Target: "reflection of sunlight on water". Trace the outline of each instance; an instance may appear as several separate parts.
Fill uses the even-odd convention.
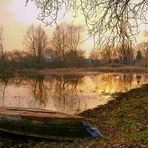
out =
[[[112,94],[119,92],[125,92],[129,90],[140,86],[148,82],[148,74],[109,74],[104,74],[95,75],[87,76],[80,76],[76,75],[66,76],[48,77],[40,76],[36,76],[32,78],[18,77],[9,78],[8,80],[4,78],[0,78],[0,106],[28,107],[31,108],[43,108],[51,110],[65,112],[73,114],[89,109],[93,109],[99,105],[104,105],[109,101],[113,99]]]

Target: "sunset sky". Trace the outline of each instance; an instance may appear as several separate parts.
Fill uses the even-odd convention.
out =
[[[31,1],[27,7],[25,7],[25,1],[27,0],[0,0],[0,25],[3,25],[4,31],[4,45],[5,49],[10,50],[17,49],[21,50],[23,47],[23,39],[26,31],[28,27],[32,24],[41,24],[43,23],[36,19],[37,17],[38,11],[33,3]],[[144,25],[143,25],[139,28],[141,29],[141,33],[140,33],[138,38],[138,42],[141,42],[147,39],[142,35],[143,33],[143,31],[147,29],[146,27],[148,26]],[[91,44],[91,40],[89,40],[83,46],[86,50],[90,50],[92,46],[90,46]],[[63,19],[69,22],[71,21],[71,19],[70,15],[68,15]],[[45,27],[48,34],[51,35],[51,32],[50,27]],[[81,22],[81,21],[80,17],[78,21]]]

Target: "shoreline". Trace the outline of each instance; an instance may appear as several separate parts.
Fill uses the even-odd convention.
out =
[[[148,67],[139,67],[129,66],[125,66],[123,67],[97,67],[79,68],[59,68],[51,69],[47,68],[42,70],[32,69],[6,69],[0,70],[0,76],[4,76],[6,75],[10,76],[33,75],[31,76],[36,75],[93,75],[101,73],[148,73]]]

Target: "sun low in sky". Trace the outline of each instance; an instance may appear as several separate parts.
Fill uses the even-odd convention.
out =
[[[39,11],[34,4],[30,1],[26,8],[25,4],[26,6],[26,0],[0,0],[0,25],[3,25],[4,31],[4,37],[5,39],[4,46],[6,50],[10,50],[17,49],[21,50],[23,47],[23,41],[25,33],[30,25],[35,24],[41,24],[44,26],[41,21],[38,20],[37,17],[39,13]],[[91,43],[93,44],[93,42],[92,40],[88,40],[83,47],[84,49],[89,50],[92,48]],[[70,14],[67,14],[63,20],[61,21],[65,21],[69,22],[72,20]],[[45,27],[47,34],[51,35],[51,29],[49,26]],[[144,38],[141,31],[141,33],[139,36],[139,42],[143,41],[144,39]],[[82,20],[80,17],[77,21],[77,25],[79,22],[81,25]],[[142,25],[142,30],[146,30],[146,26]]]

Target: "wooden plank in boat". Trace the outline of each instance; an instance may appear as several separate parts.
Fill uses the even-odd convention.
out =
[[[79,116],[66,114],[67,113],[62,113],[51,111],[46,110],[42,109],[32,109],[22,108],[18,108],[0,107],[0,114],[6,115],[19,116],[35,117],[42,118],[53,118],[68,119],[73,119],[80,120],[85,118]]]

